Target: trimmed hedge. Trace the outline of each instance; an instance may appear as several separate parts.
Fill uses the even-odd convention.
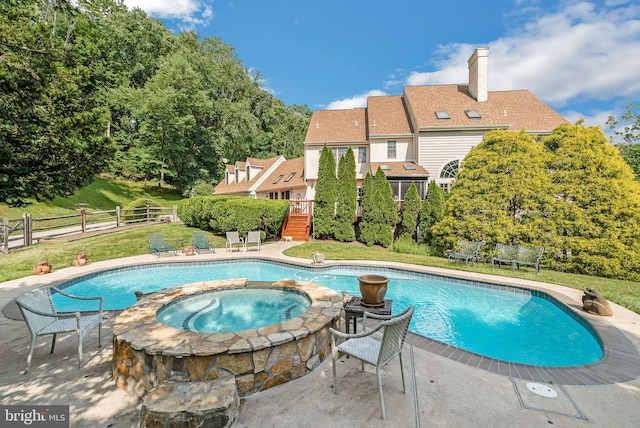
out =
[[[249,231],[263,231],[263,237],[280,237],[281,229],[289,208],[289,201],[285,200],[253,199],[235,196],[204,196],[185,199],[178,206],[178,214],[183,222],[188,226],[199,228],[203,230],[208,230],[218,235],[223,235],[229,231],[238,231],[241,236],[246,236]]]

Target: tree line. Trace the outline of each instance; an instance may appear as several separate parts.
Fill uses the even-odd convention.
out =
[[[216,184],[224,175],[223,159],[232,162],[251,156],[265,158],[281,154],[290,159],[303,155],[303,143],[311,112],[306,106],[287,105],[259,86],[260,74],[247,69],[231,47],[218,38],[201,38],[193,32],[171,33],[160,21],[150,18],[140,9],[128,9],[121,0],[5,0],[0,7],[0,171],[0,202],[22,206],[28,197],[40,200],[69,195],[101,173],[132,180],[162,180],[185,192],[202,183]]]
[[[333,239],[344,242],[352,242],[357,240],[369,246],[378,245],[388,248],[400,242],[405,248],[416,241],[426,244],[433,244],[432,226],[444,217],[446,193],[433,181],[429,184],[424,202],[420,197],[416,184],[412,182],[401,205],[394,199],[391,187],[382,169],[378,168],[373,177],[368,171],[365,176],[359,198],[356,176],[355,156],[351,147],[340,157],[337,168],[332,150],[325,145],[320,154],[318,175],[314,204],[314,237],[320,239]],[[356,214],[358,199],[360,199],[360,215],[358,220]]]

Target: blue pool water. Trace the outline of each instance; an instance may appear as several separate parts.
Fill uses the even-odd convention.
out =
[[[281,323],[298,316],[305,312],[311,304],[309,298],[295,292],[278,289],[236,289],[201,293],[172,302],[159,310],[156,317],[159,322],[180,330],[208,333],[234,332],[258,328]]]
[[[364,273],[378,273],[390,277],[386,299],[393,299],[393,312],[397,313],[413,304],[416,309],[409,328],[413,332],[465,350],[505,361],[543,366],[571,366],[589,364],[602,359],[603,352],[590,327],[585,327],[558,304],[526,292],[515,292],[462,283],[452,279],[393,269],[370,269],[354,267],[336,267],[316,269],[257,260],[183,264],[150,265],[115,270],[72,281],[62,286],[68,293],[84,296],[104,296],[106,310],[123,309],[135,303],[135,291],[151,292],[184,284],[213,279],[247,278],[251,281],[273,281],[290,278],[317,283],[340,292],[344,290],[353,295],[359,295],[358,276]],[[58,311],[68,311],[83,309],[69,304],[62,296],[56,295],[54,299]]]

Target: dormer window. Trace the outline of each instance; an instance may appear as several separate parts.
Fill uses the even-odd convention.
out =
[[[450,116],[447,111],[436,111],[435,114],[438,120],[443,120],[450,119]]]
[[[476,110],[465,110],[465,114],[466,114],[468,118],[473,119],[478,119],[482,117],[478,111]]]

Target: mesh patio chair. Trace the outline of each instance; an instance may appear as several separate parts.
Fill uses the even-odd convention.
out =
[[[192,232],[193,245],[198,253],[202,250],[206,251],[210,251],[215,254],[215,247],[209,239],[204,232]]]
[[[79,367],[82,367],[82,342],[84,338],[93,328],[98,327],[98,346],[101,347],[101,330],[103,303],[103,297],[84,297],[67,294],[54,287],[46,287],[22,294],[16,301],[31,334],[31,341],[25,373],[29,372],[33,353],[37,336],[53,335],[51,353],[54,352],[56,337],[58,333],[64,333],[75,332],[78,336]],[[96,311],[88,312],[58,313],[54,306],[51,290],[71,299],[84,301],[93,300],[99,301],[99,307]]]
[[[165,240],[163,233],[152,233],[148,234],[149,246],[149,252],[154,254],[154,255],[158,256],[162,253],[166,253],[173,252],[176,256],[178,249],[176,246],[168,245]]]
[[[245,248],[245,250],[249,250],[248,249],[249,244],[252,244],[257,245],[257,250],[260,251],[261,241],[261,236],[259,231],[250,231],[252,232],[248,232],[248,235],[244,242]]]
[[[226,249],[229,251],[233,251],[233,246],[237,244],[239,250],[244,247],[244,241],[243,239],[239,237],[239,235],[238,231],[235,231],[231,232],[226,232]]]
[[[448,255],[448,265],[451,259],[454,259],[454,264],[458,259],[465,260],[465,267],[468,267],[468,261],[471,260],[473,266],[475,261],[477,261],[479,251],[483,243],[480,241],[476,241],[460,240],[456,245],[453,252]]]
[[[361,333],[353,334],[346,334],[330,327],[333,370],[333,392],[337,394],[336,363],[341,356],[347,355],[362,361],[362,370],[364,370],[364,364],[368,363],[376,367],[376,372],[382,419],[386,419],[381,377],[381,370],[397,356],[399,357],[403,388],[403,392],[406,393],[405,379],[402,358],[402,350],[407,331],[415,308],[412,306],[397,315],[377,315],[364,311],[363,320],[364,329]],[[367,318],[384,320],[371,330],[367,330]],[[384,330],[381,341],[371,336],[380,330]],[[340,344],[336,345],[336,337],[347,339]]]

